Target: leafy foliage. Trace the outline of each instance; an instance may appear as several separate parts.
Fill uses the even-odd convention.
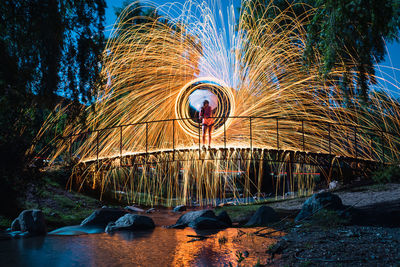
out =
[[[396,165],[389,165],[391,166],[386,166],[375,172],[372,177],[373,180],[378,183],[398,182],[400,182],[400,166]]]
[[[10,1],[0,1],[0,59],[2,63],[0,67],[0,152],[4,160],[0,160],[0,177],[2,184],[0,191],[0,201],[4,203],[14,200],[17,193],[22,190],[24,177],[34,178],[35,174],[26,174],[26,163],[30,162],[31,156],[25,153],[46,117],[56,104],[64,98],[75,101],[68,117],[76,116],[73,109],[91,101],[95,83],[99,81],[100,59],[104,43],[104,17],[106,4],[104,0],[30,0]],[[8,205],[3,205],[1,210],[14,207],[12,203]]]
[[[310,3],[316,8],[316,12],[309,24],[306,57],[311,60],[313,59],[313,50],[315,49],[322,53],[324,64],[324,74],[327,74],[336,65],[341,65],[347,68],[348,76],[343,78],[343,86],[348,90],[350,95],[361,95],[366,101],[368,89],[368,84],[377,82],[369,75],[374,75],[374,64],[383,60],[386,53],[385,46],[385,41],[393,41],[398,39],[397,34],[400,29],[400,5],[398,1],[394,0],[329,0],[327,1],[317,0]],[[357,92],[352,91],[350,84],[354,82],[358,83]],[[355,59],[356,64],[351,66]]]
[[[288,10],[306,24],[307,42],[304,57],[305,66],[315,62],[317,53],[322,56],[323,65],[321,69],[321,74],[326,76],[331,74],[332,68],[336,67],[345,68],[346,74],[339,78],[342,88],[350,97],[359,96],[366,102],[369,86],[377,82],[373,79],[374,72],[374,64],[382,61],[386,53],[385,43],[398,40],[398,35],[400,28],[400,2],[396,0],[305,0],[301,1],[293,0],[276,0],[271,2],[277,7],[270,8],[270,1],[264,0],[251,0],[258,3],[256,16],[275,17],[282,10]],[[306,15],[311,11],[311,16]],[[352,105],[348,101],[347,105]]]

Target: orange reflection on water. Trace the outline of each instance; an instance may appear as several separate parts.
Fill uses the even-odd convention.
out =
[[[266,251],[272,244],[276,243],[276,239],[256,236],[252,233],[261,228],[237,229],[231,228],[221,231],[212,235],[205,240],[189,242],[194,238],[186,236],[198,234],[191,228],[187,228],[176,233],[177,245],[174,255],[172,266],[228,266],[230,262],[233,266],[237,266],[238,260],[237,253],[246,251],[250,254],[240,263],[245,266],[254,266],[257,262],[264,264],[268,261]],[[277,237],[283,235],[283,233],[274,233],[271,237]]]
[[[269,256],[266,252],[270,246],[276,243],[277,239],[273,238],[260,237],[253,234],[258,228],[248,228],[244,229],[232,228],[226,229],[212,234],[204,232],[197,232],[190,228],[180,229],[168,229],[160,227],[156,227],[153,231],[147,232],[118,232],[112,235],[104,234],[98,234],[83,236],[79,238],[80,245],[85,252],[85,256],[81,255],[77,257],[84,257],[89,260],[91,266],[229,266],[229,262],[235,267],[238,263],[237,253],[246,251],[250,254],[241,262],[241,266],[253,266],[258,262],[265,265]],[[187,235],[205,235],[210,234],[206,239],[192,242],[193,238]],[[272,237],[280,236],[284,233],[274,233]]]

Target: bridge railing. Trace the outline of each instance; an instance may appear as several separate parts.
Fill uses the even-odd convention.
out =
[[[397,133],[390,132],[357,125],[291,118],[275,117],[232,116],[230,117],[213,117],[223,120],[223,133],[213,140],[213,144],[217,143],[219,148],[227,149],[229,145],[234,143],[235,147],[248,148],[266,148],[280,150],[292,150],[301,152],[320,153],[337,156],[341,156],[384,162],[400,159],[397,147],[400,147],[400,139]],[[196,121],[192,118],[176,118],[172,119],[149,121],[119,125],[72,134],[62,138],[68,142],[68,151],[71,158],[75,157],[99,161],[101,158],[112,157],[120,157],[120,163],[124,155],[124,151],[142,153],[146,154],[159,150],[172,150],[174,160],[176,151],[182,147],[181,136],[177,135],[178,121],[189,120]],[[201,122],[197,120],[198,134],[191,140],[192,148],[199,148],[199,159],[201,159],[202,135]],[[131,135],[135,132],[140,132],[144,140],[141,147],[134,147],[124,139],[127,135]],[[152,144],[150,138],[155,132],[166,128],[165,124],[173,128],[169,135],[161,133],[157,135],[163,140]],[[232,119],[232,124],[240,123],[241,127],[226,128],[227,119]],[[106,150],[108,154],[102,153],[106,147],[112,146],[114,153],[110,156],[110,149]],[[85,142],[91,144],[86,146],[85,151],[79,149]],[[112,144],[105,144],[102,140],[108,139]]]

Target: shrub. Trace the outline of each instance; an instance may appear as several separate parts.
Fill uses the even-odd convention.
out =
[[[373,173],[372,178],[373,181],[377,183],[383,183],[396,182],[400,182],[400,166],[398,165],[391,165],[389,166],[385,166],[381,168],[377,171]]]

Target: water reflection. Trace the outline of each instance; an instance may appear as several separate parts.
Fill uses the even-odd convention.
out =
[[[237,263],[236,252],[248,250],[250,256],[241,263],[245,266],[253,266],[259,259],[261,263],[265,263],[267,258],[266,251],[271,244],[276,243],[275,239],[258,237],[251,234],[256,229],[241,229],[246,233],[240,234],[238,229],[232,228],[221,231],[204,240],[191,242],[192,238],[186,235],[198,235],[192,228],[180,229],[168,229],[157,227],[154,231],[146,232],[119,232],[112,235],[104,234],[95,234],[75,236],[52,236],[14,240],[0,241],[0,257],[4,266],[122,266],[130,265],[151,266],[228,266],[230,262],[235,267]]]

